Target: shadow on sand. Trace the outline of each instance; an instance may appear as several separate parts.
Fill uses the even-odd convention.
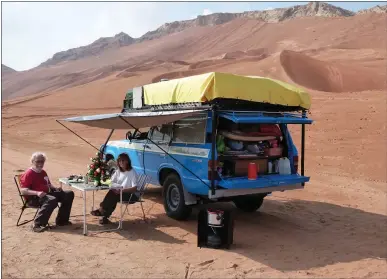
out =
[[[135,205],[139,207],[136,210],[136,214],[128,216],[128,212],[123,219],[123,229],[112,232],[91,232],[91,231],[111,229],[117,228],[118,224],[118,215],[114,215],[118,212],[113,213],[111,220],[113,224],[103,225],[99,225],[98,221],[100,217],[91,216],[90,214],[87,214],[87,227],[89,231],[87,237],[91,237],[122,240],[122,237],[130,241],[143,240],[157,241],[167,243],[171,243],[179,244],[186,243],[186,241],[176,238],[169,234],[165,233],[157,228],[162,227],[156,220],[147,218],[148,219],[144,222],[140,213],[139,205]],[[73,220],[73,225],[69,227],[56,227],[51,231],[53,232],[74,234],[77,235],[83,235],[83,215],[72,215],[70,220]],[[151,205],[147,210],[151,211]]]
[[[299,200],[285,201],[266,199],[261,212],[245,213],[238,210],[230,203],[222,203],[211,205],[211,207],[230,209],[234,211],[235,222],[234,233],[234,244],[228,252],[237,253],[253,260],[281,271],[289,271],[310,269],[338,263],[349,262],[370,258],[387,259],[386,241],[387,217],[383,215],[367,212],[357,209],[321,202]],[[144,207],[146,212],[150,211],[151,222],[147,224],[142,224],[137,221],[124,221],[124,230],[118,233],[125,238],[133,240],[140,239],[182,244],[187,242],[176,238],[157,229],[163,227],[179,227],[188,232],[196,235],[197,229],[197,208],[188,221],[180,222],[169,218],[164,214],[152,214],[150,207],[156,203],[162,203],[161,194],[156,191],[146,194]],[[82,232],[81,227],[71,231],[78,234]]]

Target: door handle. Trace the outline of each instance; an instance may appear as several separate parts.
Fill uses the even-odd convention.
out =
[[[151,147],[150,146],[145,144],[146,145],[143,145],[144,148],[151,149]]]
[[[161,157],[165,157],[167,155],[165,153],[161,153],[160,156]]]

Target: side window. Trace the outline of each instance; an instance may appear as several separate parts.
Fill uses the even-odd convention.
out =
[[[178,143],[182,143],[201,144],[205,143],[206,136],[206,132],[207,114],[200,114],[183,119],[178,121],[174,123],[173,138],[172,142]]]
[[[158,126],[153,128],[151,139],[156,142],[169,142],[171,138],[172,130],[172,126],[171,124],[167,124],[167,125]]]
[[[151,139],[154,141],[162,141],[163,139],[163,134],[159,131],[160,129],[160,127],[154,127],[152,132]]]

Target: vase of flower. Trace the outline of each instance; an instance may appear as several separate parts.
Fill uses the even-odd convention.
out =
[[[90,180],[93,180],[95,186],[100,186],[102,185],[101,181],[106,181],[104,180],[109,179],[110,175],[108,171],[108,167],[106,163],[103,159],[103,155],[100,151],[96,153],[97,157],[91,158],[92,163],[88,166],[88,173]]]

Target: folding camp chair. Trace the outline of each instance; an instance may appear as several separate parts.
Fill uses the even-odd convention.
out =
[[[136,193],[140,196],[139,197],[138,201],[133,201],[131,200],[134,194],[134,193],[130,195],[129,201],[124,201],[121,203],[126,205],[125,209],[122,214],[124,215],[128,210],[128,205],[138,203],[140,203],[143,215],[143,220],[146,221],[146,218],[144,210],[142,203],[144,202],[143,197],[143,196],[150,181],[150,177],[145,174],[143,174],[139,176],[138,181],[138,189]]]
[[[20,189],[21,184],[20,181],[20,175],[15,175],[14,178],[15,183],[21,199],[23,204],[21,208],[21,212],[18,219],[17,224],[17,226],[21,226],[30,222],[34,221],[39,210],[41,206],[39,203],[39,205],[33,204],[29,204],[25,197],[30,195],[22,195]],[[26,208],[36,209],[35,215],[34,215],[33,219],[25,221],[21,223],[19,223],[20,220],[25,209],[28,209]],[[59,203],[57,207],[60,208]]]
[[[15,175],[14,178],[15,183],[20,197],[22,201],[21,213],[17,221],[17,226],[20,226],[28,223],[34,221],[37,214],[40,208],[40,205],[35,205],[29,204],[25,197],[26,197],[26,195],[22,195],[20,188],[21,184],[20,183],[20,175]],[[36,209],[35,215],[34,215],[33,219],[25,221],[21,223],[19,223],[20,220],[25,209],[28,209],[26,208]]]

